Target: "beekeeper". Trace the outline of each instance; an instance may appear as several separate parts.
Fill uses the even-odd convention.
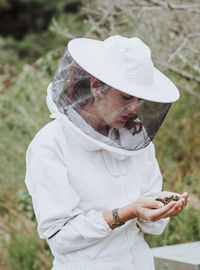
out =
[[[74,39],[68,43],[68,49],[60,63],[58,72],[54,80],[48,87],[47,102],[53,120],[40,130],[29,145],[26,158],[27,168],[25,181],[33,202],[34,210],[38,224],[38,232],[40,237],[46,239],[55,258],[53,265],[53,270],[154,270],[154,264],[151,250],[143,238],[143,232],[154,234],[161,234],[168,222],[170,216],[174,216],[183,210],[188,200],[187,192],[183,193],[178,202],[171,202],[166,206],[155,199],[159,197],[163,198],[171,192],[161,192],[162,184],[162,178],[156,158],[152,140],[162,123],[172,103],[179,98],[179,93],[175,85],[163,74],[155,68],[152,62],[150,49],[138,38],[127,38],[119,36],[112,36],[103,41],[82,38]]]

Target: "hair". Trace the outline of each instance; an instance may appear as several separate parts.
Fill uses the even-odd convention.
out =
[[[142,124],[139,119],[138,119],[136,115],[134,116],[126,122],[125,127],[130,131],[132,135],[139,134],[142,130]]]
[[[62,90],[60,94],[59,93],[58,103],[59,107],[65,107],[71,104],[74,108],[78,109],[82,107],[88,103],[88,102],[93,100],[93,96],[90,89],[90,80],[92,76],[91,74],[90,74],[82,68],[73,60],[72,61],[68,67],[67,66],[66,75],[64,81],[64,85]]]

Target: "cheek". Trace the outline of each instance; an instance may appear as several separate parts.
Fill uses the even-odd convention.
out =
[[[108,95],[106,95],[104,99],[101,100],[98,107],[98,111],[104,121],[109,124],[116,122],[121,122],[120,116],[124,113],[121,112],[123,112],[126,106],[120,99],[116,98],[116,96]]]
[[[121,102],[119,102],[121,101],[115,98],[117,97],[114,97],[110,96],[106,98],[104,104],[104,106],[105,110],[115,114],[118,112],[118,113],[123,110],[124,106],[125,105]]]
[[[114,118],[120,115],[121,110],[122,112],[121,104],[115,103],[107,103],[106,105],[105,103],[104,110],[105,111],[103,111],[106,116],[110,118]]]
[[[125,123],[126,122],[119,117],[122,115],[121,111],[123,110],[118,106],[112,106],[112,107],[108,105],[105,109],[103,113],[104,115],[104,117],[103,118],[106,123],[114,128],[120,128],[124,126]]]

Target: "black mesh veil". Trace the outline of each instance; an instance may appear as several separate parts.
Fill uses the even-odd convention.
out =
[[[153,102],[129,95],[106,84],[93,76],[86,71],[75,62],[67,51],[59,64],[59,68],[51,87],[53,101],[56,105],[60,113],[64,114],[77,126],[88,135],[96,139],[113,146],[129,150],[138,150],[147,146],[153,139],[161,125],[172,103],[163,103]]]

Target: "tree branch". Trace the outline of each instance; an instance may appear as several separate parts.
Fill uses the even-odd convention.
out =
[[[168,63],[159,62],[159,66],[160,65],[166,68],[167,69],[171,70],[180,75],[188,79],[198,81],[196,82],[200,82],[200,76],[196,76],[192,74],[191,74],[188,72],[181,70],[178,69],[178,68],[168,64]]]
[[[167,62],[169,63],[175,58],[177,54],[179,54],[182,49],[184,48],[188,41],[188,40],[186,37],[181,44],[176,50],[173,54],[170,54],[172,55],[168,58]]]

